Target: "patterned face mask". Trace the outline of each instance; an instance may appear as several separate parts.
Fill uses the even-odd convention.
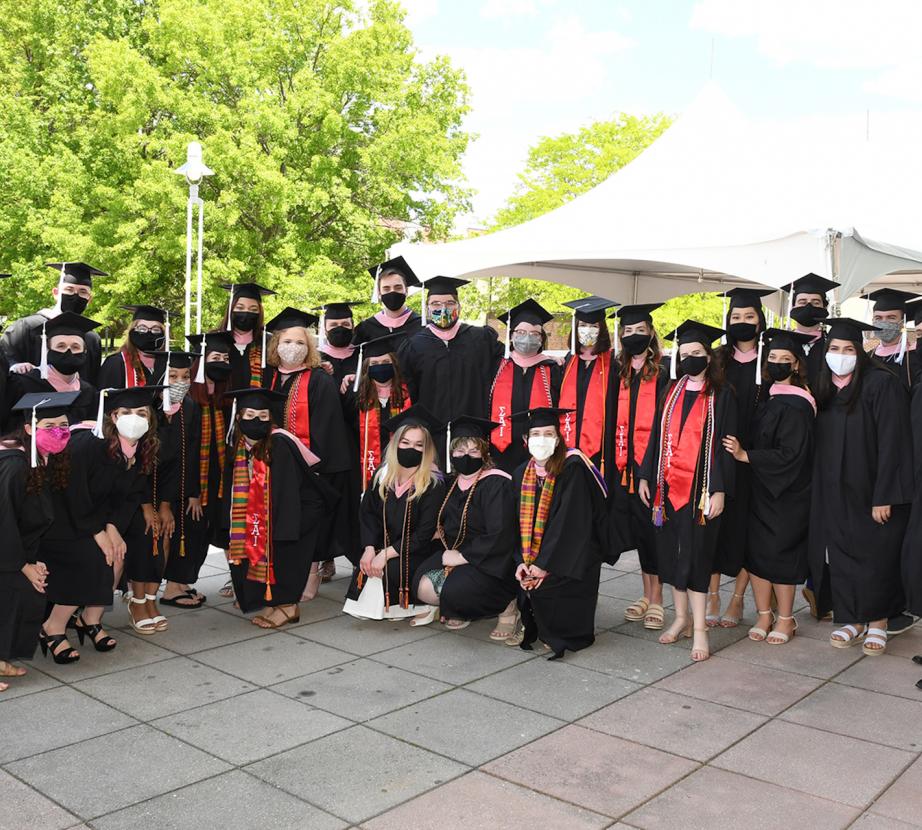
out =
[[[442,329],[447,329],[452,327],[457,321],[459,317],[459,309],[456,307],[452,308],[430,309],[430,318],[433,324]]]

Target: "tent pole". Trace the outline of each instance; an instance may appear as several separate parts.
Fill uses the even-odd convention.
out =
[[[639,277],[638,272],[635,271],[633,275],[633,283],[632,300],[631,304],[637,304],[638,292]]]
[[[829,278],[839,283],[837,263],[837,247],[839,243],[840,236],[836,230],[829,228],[826,232],[826,244],[827,266]],[[841,310],[839,300],[839,288],[833,289],[833,316],[837,317],[841,316]]]

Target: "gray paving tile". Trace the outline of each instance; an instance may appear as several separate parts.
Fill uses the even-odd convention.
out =
[[[243,618],[237,618],[218,609],[205,607],[194,614],[185,613],[171,618],[169,630],[152,635],[141,635],[155,644],[180,654],[189,654],[260,636],[267,636],[268,632],[259,628]]]
[[[457,689],[374,719],[369,726],[398,738],[473,766],[479,765],[523,745],[563,725],[562,721],[542,715],[523,705],[515,706],[462,689]]]
[[[600,594],[597,603],[595,621],[597,631],[611,629],[625,624],[624,611],[631,604],[632,600],[620,599]],[[643,623],[637,623],[641,628]]]
[[[847,827],[860,811],[841,804],[710,767],[703,767],[625,817],[624,821],[631,826],[648,830],[672,830],[677,824],[677,817],[681,816],[681,826],[687,830],[708,830],[723,826],[758,828],[762,830],[785,830],[808,827],[812,830],[836,830]]]
[[[198,592],[203,594],[208,598],[203,609],[221,607],[234,602],[234,597],[222,597],[219,592],[229,579],[227,572],[221,573],[214,573],[207,575],[203,573],[200,578],[193,586]]]
[[[532,658],[533,653],[525,652],[518,648],[444,634],[415,642],[372,656],[376,661],[408,670],[445,682],[457,684],[468,682]]]
[[[0,742],[0,763],[40,753],[134,725],[136,720],[68,687],[59,687],[8,701],[0,706],[0,716],[3,726],[3,738]],[[50,718],[49,713],[58,713]]]
[[[176,657],[170,660],[82,681],[75,685],[76,688],[141,720],[149,720],[236,695],[254,689],[251,684],[184,657]]]
[[[893,781],[916,756],[907,752],[780,721],[772,721],[712,761],[711,765],[859,808],[866,808],[879,793]]]
[[[278,683],[354,659],[350,654],[279,631],[270,635],[194,654],[196,660],[258,685],[263,686]]]
[[[706,761],[766,722],[765,717],[678,695],[653,687],[648,687],[580,720],[579,725],[699,761]]]
[[[632,602],[643,596],[643,585],[641,573],[639,572],[627,573],[600,583],[599,593],[603,595]]]
[[[152,724],[168,733],[235,765],[243,765],[289,749],[335,731],[351,726],[351,722],[321,710],[315,709],[266,690],[258,690],[251,693],[240,695],[202,707],[156,720]]]
[[[914,701],[837,684],[827,684],[817,690],[780,716],[785,720],[915,752],[922,752],[922,699]]]
[[[35,756],[7,765],[11,772],[82,818],[86,819],[105,814],[219,773],[228,768],[226,764],[196,749],[146,726],[142,725]]]
[[[627,572],[640,571],[640,564],[639,555],[636,550],[622,552],[616,563],[611,566],[603,564],[602,569],[603,573],[609,569],[618,571]]]
[[[27,674],[17,678],[4,678],[4,682],[9,683],[9,688],[0,695],[0,705],[15,698],[58,687],[62,685],[60,681],[48,674],[36,668],[36,661],[24,661],[17,664],[27,669]]]
[[[488,676],[469,685],[468,689],[517,705],[522,703],[524,690],[533,689],[540,690],[539,694],[529,695],[528,706],[531,710],[564,720],[574,720],[639,689],[640,685],[620,678],[581,668],[563,661],[532,660]]]
[[[367,659],[360,659],[352,662],[326,669],[273,686],[272,690],[311,705],[356,721],[365,721],[448,690],[453,687],[447,684],[391,666],[385,666]]]
[[[346,823],[276,788],[245,773],[235,770],[183,788],[94,820],[95,830],[122,830],[133,827],[155,827],[159,830],[187,830],[191,827],[201,830],[227,830],[230,826],[237,830],[334,830],[345,827]]]
[[[824,641],[798,635],[785,645],[770,645],[763,642],[756,642],[745,638],[721,651],[721,658],[737,660],[748,663],[800,674],[826,679],[833,677],[861,658],[860,648],[839,649],[834,648]]]
[[[865,657],[835,678],[835,682],[878,692],[905,697],[918,701],[922,698],[915,685],[922,675],[922,668],[907,659],[886,654],[874,657]]]
[[[408,621],[375,621],[359,620],[347,615],[340,615],[339,617],[289,629],[290,633],[322,644],[341,649],[357,656],[369,656],[392,648],[435,636],[440,631],[438,626],[411,627]]]
[[[708,643],[711,653],[714,654],[738,642],[746,637],[747,627],[738,626],[733,628],[716,627],[709,629]],[[674,616],[672,610],[667,607],[666,612],[665,628],[661,630],[653,630],[645,629],[642,624],[633,622],[625,622],[613,629],[616,633],[635,637],[659,645],[658,641],[659,637],[672,622]],[[689,663],[692,639],[683,639],[669,647],[687,652]]]
[[[879,815],[869,811],[861,815],[860,818],[851,825],[852,830],[913,830],[922,827],[919,823],[906,823],[892,818]]]
[[[325,810],[352,823],[358,823],[457,776],[466,771],[467,767],[362,726],[355,726],[247,767],[248,771],[272,784],[307,800]],[[356,785],[356,770],[361,770],[361,786]]]
[[[922,826],[922,760],[916,760],[871,806],[871,812],[885,817],[889,820],[897,820]]]
[[[54,803],[35,790],[19,781],[7,773],[0,770],[0,828],[29,828],[29,830],[61,830],[72,827],[79,822],[78,818]]]
[[[616,676],[642,684],[653,682],[690,664],[690,650],[683,646],[665,646],[636,637],[609,632],[597,636],[593,646],[575,653],[567,653],[563,662]]]

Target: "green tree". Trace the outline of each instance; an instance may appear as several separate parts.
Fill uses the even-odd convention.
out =
[[[60,259],[88,261],[113,274],[102,281],[90,312],[104,322],[125,318],[117,306],[134,301],[161,303],[178,315],[182,308],[186,186],[172,171],[184,161],[187,142],[201,140],[206,163],[217,172],[200,187],[205,203],[205,274],[208,287],[204,319],[213,324],[227,300],[218,283],[251,279],[280,291],[268,310],[287,304],[310,306],[332,299],[367,298],[371,283],[363,270],[400,237],[396,225],[426,227],[433,239],[446,236],[457,213],[468,209],[468,193],[461,184],[460,161],[469,140],[461,125],[469,95],[462,73],[441,58],[419,63],[401,6],[392,0],[372,0],[366,5],[344,0],[31,0],[5,4],[0,23],[0,172],[0,266],[19,277],[3,288],[0,310],[12,317],[43,306],[56,276],[40,263]]]

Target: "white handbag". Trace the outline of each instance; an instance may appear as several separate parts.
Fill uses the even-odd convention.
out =
[[[389,619],[400,619],[424,613],[428,610],[428,606],[418,606],[410,605],[406,610],[397,603],[392,603],[389,608],[385,610],[383,582],[381,578],[373,577],[366,577],[361,591],[357,600],[347,599],[344,604],[343,612],[360,619],[376,620]]]

